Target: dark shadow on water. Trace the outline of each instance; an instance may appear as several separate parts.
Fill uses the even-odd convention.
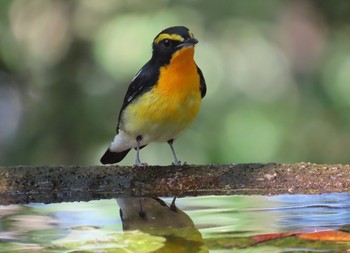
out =
[[[164,237],[166,239],[165,246],[154,252],[209,252],[201,234],[194,224],[190,217],[183,211],[176,207],[175,202],[168,204],[159,198],[118,198],[117,202],[120,208],[120,215],[122,222],[123,231],[138,230],[152,235]]]

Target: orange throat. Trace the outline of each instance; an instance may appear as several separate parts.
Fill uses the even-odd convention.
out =
[[[168,95],[173,96],[182,94],[186,96],[189,93],[197,91],[199,92],[199,78],[196,65],[194,59],[194,47],[189,47],[187,48],[183,48],[176,52],[174,54],[170,62],[167,66],[161,68],[160,73],[160,77],[157,85],[157,89],[166,96]]]

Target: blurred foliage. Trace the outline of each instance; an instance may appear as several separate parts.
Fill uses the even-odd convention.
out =
[[[349,24],[350,2],[345,0],[335,2],[322,0],[279,1],[275,0],[257,1],[185,1],[72,0],[68,1],[40,0],[2,0],[0,4],[0,163],[5,165],[26,164],[96,164],[114,136],[117,117],[127,87],[133,76],[151,56],[151,41],[160,30],[173,25],[184,25],[189,27],[200,41],[196,49],[196,59],[206,78],[208,89],[200,114],[195,123],[174,145],[181,160],[190,163],[287,162],[305,161],[331,163],[349,163],[350,141],[350,41]],[[152,144],[141,152],[142,160],[151,164],[169,164],[172,160],[170,150],[162,144]],[[132,164],[135,157],[131,153],[123,164]]]

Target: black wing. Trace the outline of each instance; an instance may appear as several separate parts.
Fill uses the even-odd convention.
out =
[[[135,76],[131,82],[125,95],[121,109],[119,113],[117,129],[118,132],[118,130],[121,118],[122,113],[127,106],[141,95],[151,89],[156,83],[158,79],[159,73],[159,68],[155,67],[152,67],[150,61],[144,65]]]
[[[205,80],[202,72],[200,68],[197,65],[197,70],[200,77],[200,84],[201,98],[205,98],[204,97],[206,94],[207,89]]]

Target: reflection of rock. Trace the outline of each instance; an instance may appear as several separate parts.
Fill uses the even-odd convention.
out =
[[[18,205],[9,205],[7,206],[0,206],[0,217],[3,218],[6,216],[12,215],[18,213],[22,210],[23,210],[23,207]]]
[[[117,201],[120,208],[120,214],[124,231],[131,230],[140,230],[144,232],[166,238],[166,245],[158,252],[209,252],[200,233],[189,216],[174,205],[169,205],[159,198],[118,198]]]
[[[55,228],[59,222],[55,219],[50,217],[37,215],[16,215],[11,217],[13,227],[21,230],[22,231],[30,231],[43,230]]]
[[[18,231],[3,231],[1,232],[0,233],[0,241],[7,241],[16,240],[23,234]]]

